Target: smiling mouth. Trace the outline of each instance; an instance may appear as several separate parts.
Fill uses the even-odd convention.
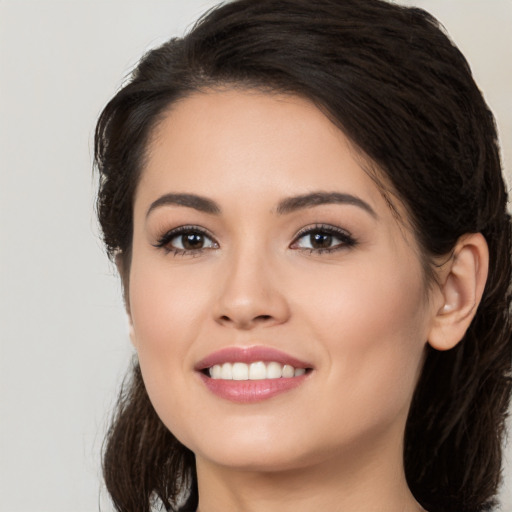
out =
[[[245,381],[250,380],[254,381],[259,380],[290,378],[299,377],[305,374],[310,369],[301,367],[295,367],[288,364],[283,364],[273,361],[269,362],[257,361],[252,363],[236,362],[232,363],[228,362],[221,364],[216,364],[208,368],[204,369],[203,373],[207,376],[215,380],[226,380]]]
[[[249,347],[231,346],[212,353],[197,363],[195,369],[208,390],[219,398],[238,404],[246,404],[262,402],[301,387],[309,381],[314,369],[311,364],[272,347],[264,346],[253,346]]]

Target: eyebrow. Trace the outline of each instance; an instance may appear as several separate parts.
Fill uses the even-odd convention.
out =
[[[356,196],[349,194],[334,192],[315,192],[298,196],[287,198],[280,202],[276,210],[278,214],[287,214],[298,210],[326,204],[346,204],[358,207],[369,213],[372,217],[376,218],[378,217],[375,211],[368,203]]]
[[[174,193],[170,193],[162,196],[153,202],[150,206],[146,214],[146,219],[152,211],[157,208],[166,205],[177,205],[192,208],[205,213],[218,215],[221,211],[220,207],[213,200],[193,194]]]
[[[368,203],[356,196],[349,194],[334,192],[315,192],[313,193],[290,197],[280,201],[276,209],[277,214],[282,215],[288,214],[298,210],[326,204],[346,204],[359,207],[377,219],[377,215],[373,209]],[[146,219],[152,211],[159,207],[167,205],[177,205],[195,209],[202,212],[210,214],[217,215],[221,213],[221,209],[216,202],[208,198],[194,194],[174,193],[170,193],[162,196],[153,202],[150,206],[146,214]]]

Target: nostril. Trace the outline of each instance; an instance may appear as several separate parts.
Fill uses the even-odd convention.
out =
[[[255,317],[254,320],[260,320],[265,321],[270,319],[273,317],[270,315],[259,315]],[[231,319],[230,317],[226,315],[223,315],[219,318],[223,321],[231,321]]]
[[[272,315],[265,314],[263,315],[258,315],[252,318],[253,319],[248,318],[244,319],[240,317],[237,321],[232,317],[228,315],[223,315],[219,317],[219,321],[226,324],[233,322],[240,325],[245,327],[256,324],[262,322],[262,323],[267,322],[273,319]]]
[[[264,321],[269,320],[272,318],[271,315],[260,315],[256,317],[255,316],[255,320],[260,320]]]

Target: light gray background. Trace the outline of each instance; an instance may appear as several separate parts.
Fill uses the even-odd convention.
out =
[[[79,512],[111,509],[101,484],[99,454],[106,421],[131,354],[119,283],[102,250],[93,213],[94,181],[91,176],[92,132],[98,114],[144,51],[181,32],[206,8],[215,4],[215,0],[121,1],[50,0],[0,0],[0,430],[0,511],[5,512]],[[476,78],[496,114],[501,135],[505,167],[510,172],[512,164],[512,35],[512,0],[402,0],[425,8],[439,17],[472,64]],[[502,511],[512,511],[512,447],[508,447],[507,485],[502,492]]]

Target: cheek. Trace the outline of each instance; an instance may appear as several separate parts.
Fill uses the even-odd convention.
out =
[[[135,255],[131,268],[130,279],[130,309],[134,330],[134,342],[145,384],[152,402],[159,414],[164,415],[176,406],[172,401],[172,396],[178,396],[185,385],[182,377],[191,371],[194,362],[190,355],[190,347],[198,336],[207,316],[208,287],[204,286],[204,276],[202,272],[181,270],[170,271],[168,266],[145,258],[144,255]],[[173,393],[169,394],[169,389],[173,389]]]
[[[204,285],[206,276],[203,270],[190,267],[181,269],[169,268],[164,258],[162,262],[155,262],[155,258],[145,261],[144,255],[133,260],[130,277],[130,307],[133,322],[138,341],[138,347],[142,350],[176,351],[182,346],[186,346],[187,340],[193,337],[195,330],[200,329],[200,319],[205,311],[205,305],[208,300],[208,287]]]
[[[345,398],[361,417],[380,410],[391,417],[408,406],[420,371],[427,334],[428,317],[421,270],[416,264],[395,269],[396,265],[386,265],[384,258],[379,265],[366,265],[361,269],[351,267],[324,281],[326,285],[320,288],[313,285],[303,310],[304,317],[308,319],[308,328],[315,331],[325,348],[330,367],[331,389],[342,390]],[[317,282],[312,275],[312,283]]]

